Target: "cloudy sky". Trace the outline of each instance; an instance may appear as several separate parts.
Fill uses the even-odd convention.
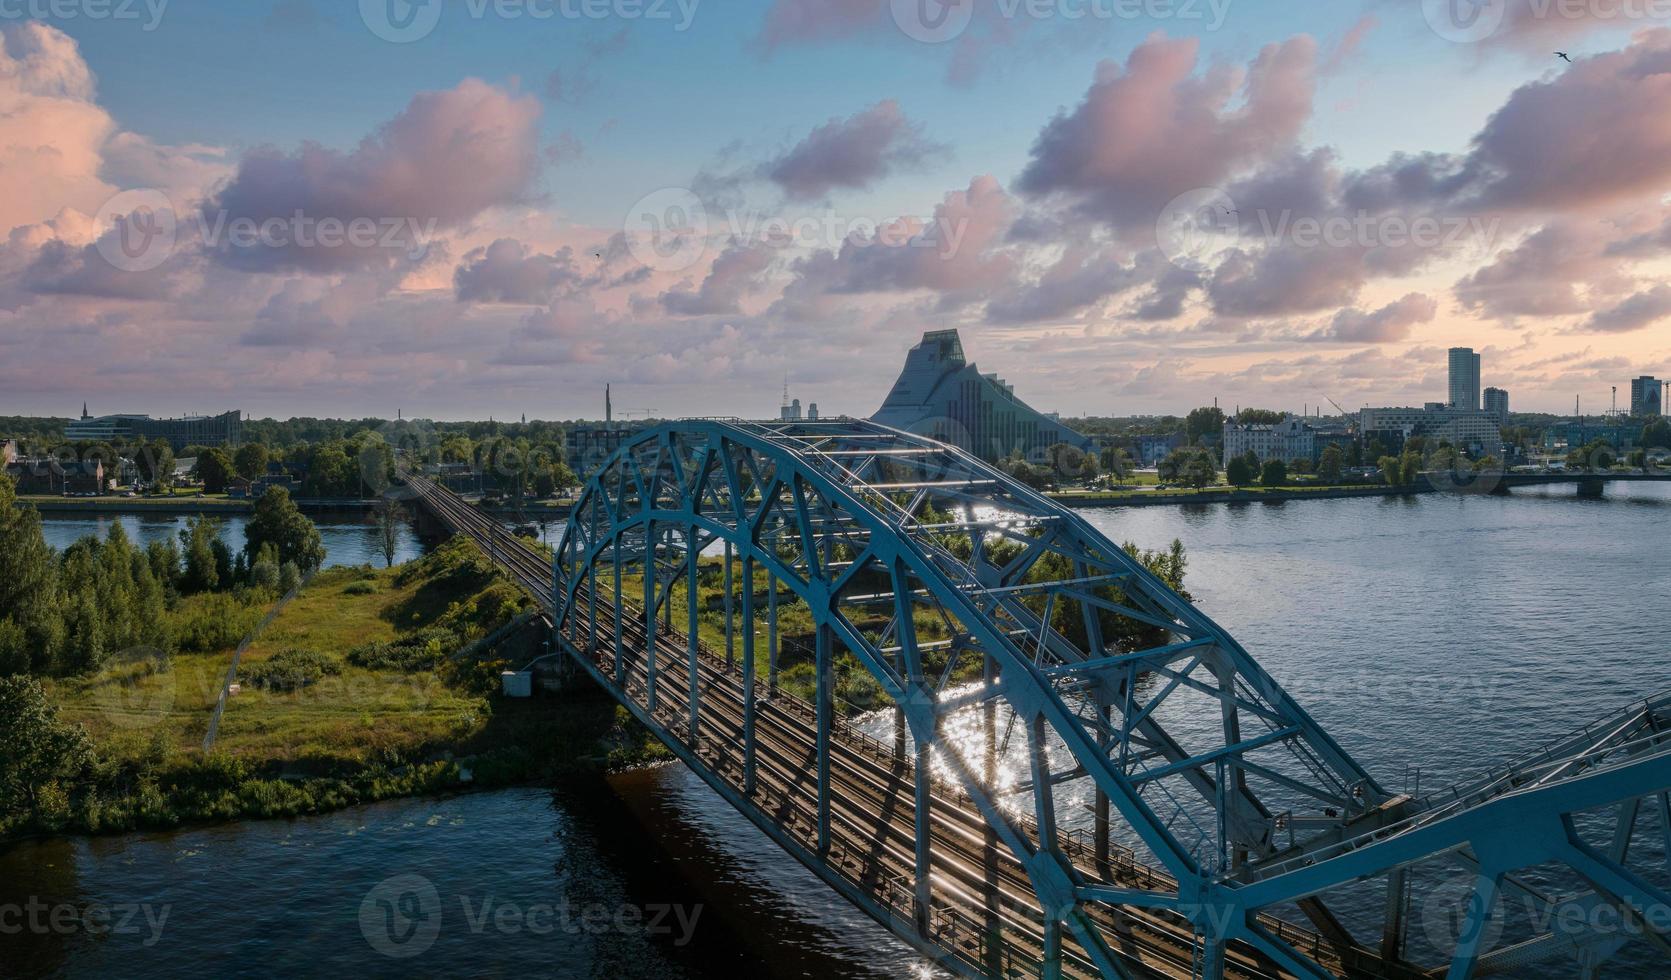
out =
[[[608,381],[620,410],[664,415],[773,415],[784,383],[828,413],[870,414],[922,330],[959,327],[969,354],[1039,407],[1076,415],[1181,412],[1195,405],[1415,404],[1444,397],[1444,348],[1470,344],[1484,354],[1484,377],[1526,410],[1600,409],[1638,373],[1671,373],[1671,4],[1644,0],[1286,0],[362,0],[6,0],[0,17],[0,414],[185,413],[240,408],[257,415],[595,418]]]

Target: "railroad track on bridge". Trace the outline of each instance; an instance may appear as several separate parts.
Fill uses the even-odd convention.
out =
[[[982,815],[959,790],[935,781],[928,813],[933,825],[933,897],[925,925],[941,946],[957,950],[958,968],[1014,976],[1038,976],[1044,955],[1042,916],[1023,866],[991,838]],[[914,823],[913,764],[870,736],[838,722],[832,742],[831,843],[815,871],[831,870],[900,920],[911,921]],[[816,854],[817,800],[809,778],[815,765],[817,732],[815,706],[779,690],[757,699],[755,781],[750,798],[808,853]],[[1136,976],[1186,978],[1200,975],[1198,939],[1188,921],[1166,910],[1103,905],[1095,909],[1091,920]],[[738,794],[745,791],[743,683],[739,670],[705,647],[700,658],[698,682],[699,728],[670,747],[695,753]],[[551,566],[540,552],[434,482],[412,475],[406,482],[437,518],[473,541],[549,609],[553,603]],[[1132,889],[1176,890],[1176,882],[1121,848],[1100,866],[1089,843],[1069,839],[1064,846],[1079,868],[1094,880]],[[623,687],[639,710],[648,712],[648,674],[640,605],[622,600],[633,615],[623,616]],[[1271,916],[1265,924],[1286,941],[1337,967],[1339,975],[1378,976],[1372,951],[1360,948],[1346,951],[1356,962],[1355,970],[1316,933]],[[663,673],[653,717],[668,734],[686,729],[690,706],[687,686]],[[1249,948],[1231,947],[1225,976],[1254,980],[1291,976]],[[1063,942],[1063,970],[1068,975],[1094,977],[1100,974],[1082,949],[1070,939]],[[688,653],[684,635],[657,629],[657,650],[663,664],[678,664]],[[612,641],[582,647],[595,671],[609,677],[615,671]],[[597,601],[599,637],[613,637],[613,596]],[[1037,828],[1028,822],[1028,832],[1036,843]]]

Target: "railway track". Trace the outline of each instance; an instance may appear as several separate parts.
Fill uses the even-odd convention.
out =
[[[1043,917],[1024,869],[1008,850],[994,844],[984,818],[958,789],[934,781],[929,795],[931,908],[925,916],[930,936],[978,970],[997,968],[1004,975],[1036,975],[1045,953]],[[913,762],[896,758],[881,743],[837,722],[831,736],[830,846],[822,861],[905,923],[914,921],[911,886],[916,866]],[[679,667],[658,672],[654,718],[670,736],[678,739],[739,793],[744,789],[744,689],[738,670],[704,649],[698,657],[698,727],[690,733],[685,637],[657,629],[657,662]],[[811,853],[817,848],[816,709],[783,691],[756,696],[754,804]],[[1185,978],[1198,975],[1198,941],[1188,921],[1166,910],[1095,906],[1088,911],[1093,925],[1127,968],[1142,976]],[[411,475],[407,482],[437,517],[470,538],[550,610],[554,605],[552,569],[545,556],[432,481]],[[642,607],[622,600],[622,623],[614,623],[614,597],[599,597],[597,635],[612,639],[593,648],[576,643],[605,676],[615,676],[613,631],[623,636],[623,668],[617,683],[642,709],[650,700]],[[1126,855],[1099,867],[1088,847],[1064,839],[1063,846],[1085,878],[1125,887],[1166,890],[1177,883]],[[1249,948],[1234,945],[1227,953],[1226,976],[1254,980],[1287,976]],[[1095,966],[1068,930],[1062,930],[1063,969],[1067,975],[1098,976]],[[1282,930],[1285,940],[1330,955],[1316,935],[1271,917],[1266,925]],[[1036,829],[1024,819],[1022,827],[1036,843]]]

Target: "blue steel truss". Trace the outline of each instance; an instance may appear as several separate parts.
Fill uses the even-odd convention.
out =
[[[1376,781],[1228,634],[1133,556],[1067,509],[954,447],[861,420],[770,423],[690,419],[639,433],[591,477],[573,509],[554,559],[556,631],[560,644],[749,818],[859,906],[950,967],[972,975],[1004,968],[991,940],[975,955],[932,926],[935,914],[979,916],[984,898],[947,885],[962,845],[937,840],[931,801],[941,780],[984,822],[985,844],[1022,870],[1034,924],[987,915],[988,931],[1032,951],[1040,974],[1179,975],[1180,966],[1149,958],[1119,924],[1185,935],[1195,976],[1422,976],[1406,920],[1414,884],[1432,869],[1459,869],[1473,883],[1448,975],[1462,978],[1564,953],[1590,969],[1625,943],[1606,931],[1516,934],[1512,945],[1489,949],[1494,900],[1513,892],[1546,913],[1607,903],[1633,924],[1632,937],[1669,950],[1661,930],[1671,895],[1629,865],[1640,816],[1655,812],[1671,854],[1671,698],[1647,701],[1476,784],[1419,799]],[[909,764],[915,852],[904,905],[829,866],[833,838],[853,829],[834,815],[833,753],[850,733],[837,718],[841,663],[868,675],[896,716],[896,753]],[[791,603],[806,610],[816,688],[805,721],[816,738],[803,838],[758,799],[761,704],[776,696],[784,644],[778,614]],[[742,704],[737,739],[705,735],[705,700],[728,675]],[[1355,888],[1381,892],[1367,939],[1361,910],[1346,924],[1330,903]],[[1019,731],[1026,766],[1020,777],[998,778],[993,748]],[[712,611],[691,600],[704,576],[723,576],[723,601]],[[968,718],[985,731],[984,752],[946,734]],[[704,623],[724,639],[729,676],[699,639]],[[766,638],[765,694],[757,690],[757,631]],[[1118,872],[1127,843],[1150,877]],[[1524,872],[1556,863],[1568,888]],[[1062,803],[1074,791],[1090,802],[1088,820]],[[740,784],[716,774],[736,753]],[[682,606],[684,635],[671,630],[675,606]],[[1601,820],[1606,842],[1585,842]],[[1271,913],[1309,920],[1298,928]]]

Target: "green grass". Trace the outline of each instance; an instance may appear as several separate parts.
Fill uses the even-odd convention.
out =
[[[532,605],[532,600],[465,541],[456,539],[425,558],[395,569],[338,568],[318,574],[247,649],[240,664],[240,691],[228,699],[212,753],[202,752],[202,743],[236,643],[209,652],[176,654],[165,665],[153,656],[122,660],[89,677],[53,680],[46,685],[64,720],[86,727],[100,761],[84,786],[76,787],[77,810],[44,829],[94,831],[173,826],[186,821],[308,813],[400,795],[499,785],[568,771],[634,763],[658,756],[644,731],[602,694],[569,693],[560,704],[547,699],[511,701],[498,696],[498,674],[533,658],[538,631],[525,629],[494,649],[491,659],[449,659],[458,649],[495,630]],[[364,645],[412,638],[452,637],[445,658],[412,670],[370,670],[350,662],[349,652]],[[250,680],[286,660],[308,664],[306,683],[261,687]],[[214,596],[184,598],[173,615],[187,616]],[[259,605],[247,610],[253,620],[264,611]]]

